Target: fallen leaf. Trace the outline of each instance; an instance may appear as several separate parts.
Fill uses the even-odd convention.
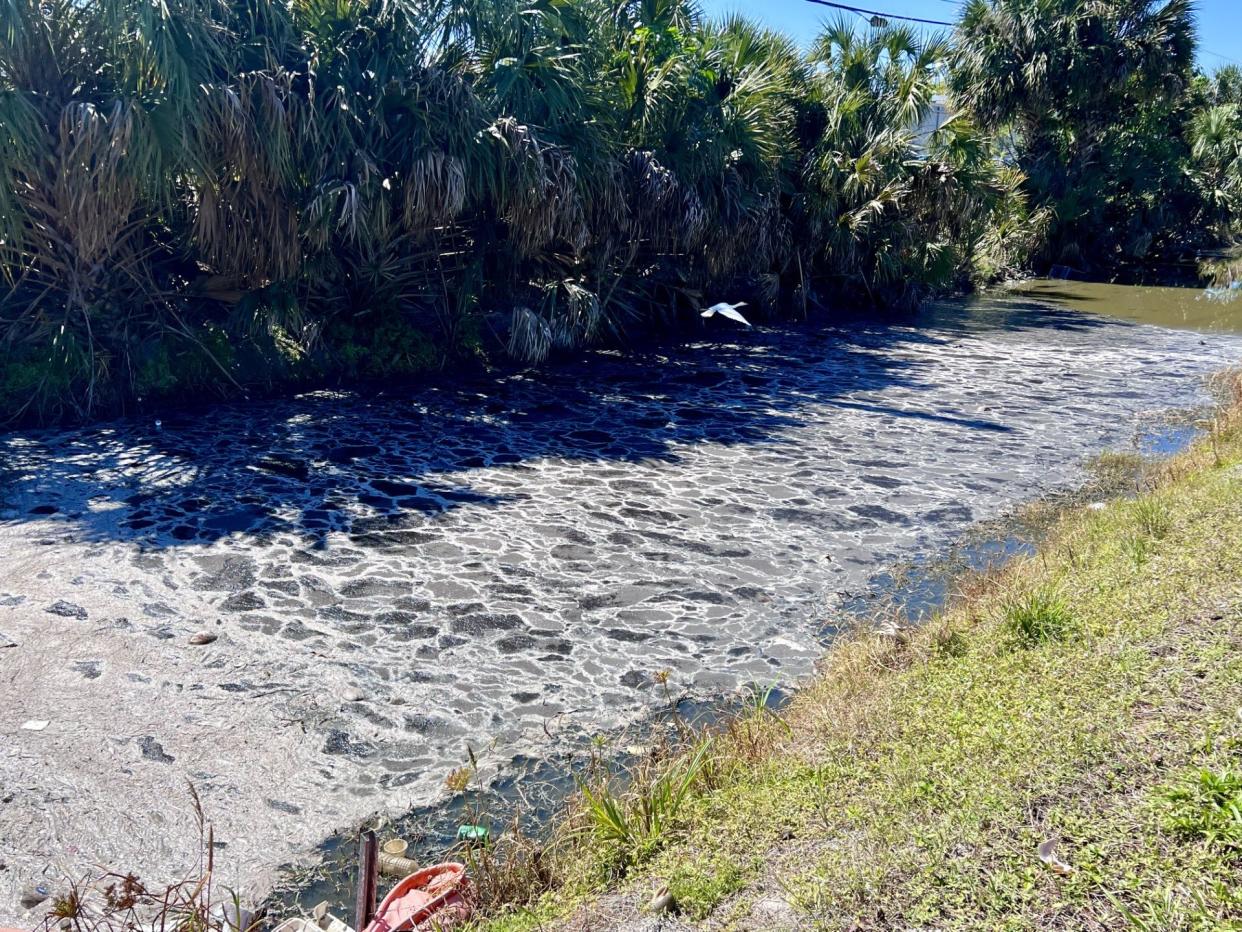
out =
[[[662,884],[655,889],[652,897],[648,902],[645,907],[648,912],[656,914],[660,914],[672,911],[676,906],[674,898],[666,885]]]
[[[1038,846],[1038,855],[1040,860],[1056,873],[1063,876],[1073,872],[1072,866],[1060,859],[1056,854],[1057,840],[1049,839]]]

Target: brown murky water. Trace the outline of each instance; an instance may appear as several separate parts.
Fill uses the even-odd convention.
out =
[[[1242,333],[1242,289],[1140,286],[1048,279],[1032,279],[1008,286],[1005,290],[1006,294],[1052,302],[1077,311],[1163,327],[1211,332]]]

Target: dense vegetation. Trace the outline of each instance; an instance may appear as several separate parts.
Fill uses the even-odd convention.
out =
[[[970,0],[963,13],[951,81],[959,102],[990,131],[1007,134],[1013,162],[1023,171],[1032,202],[1053,209],[1054,222],[1037,259],[1087,269],[1106,269],[1128,262],[1149,262],[1224,233],[1238,209],[1242,168],[1237,159],[1242,139],[1237,68],[1229,67],[1211,81],[1193,73],[1194,36],[1191,0],[1105,0]]]
[[[552,351],[619,337],[627,328],[674,325],[713,300],[749,300],[755,313],[805,313],[847,302],[910,306],[927,292],[995,277],[1034,261],[1102,265],[1184,247],[1189,229],[1226,236],[1242,193],[1238,75],[1192,76],[1193,27],[1187,0],[1152,11],[1147,0],[973,0],[953,41],[847,18],[829,26],[809,53],[746,20],[706,21],[689,0],[6,0],[0,15],[0,419],[48,421],[149,405],[161,397],[241,393],[277,385],[405,375],[466,358],[540,361]],[[951,84],[960,114],[923,146],[914,132],[934,93]]]

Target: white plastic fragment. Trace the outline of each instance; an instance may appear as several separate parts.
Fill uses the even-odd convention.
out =
[[[22,724],[21,728],[25,730],[36,731],[41,731],[49,727],[50,721],[46,720],[28,720]]]

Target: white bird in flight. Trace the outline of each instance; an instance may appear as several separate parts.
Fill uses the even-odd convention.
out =
[[[721,302],[712,306],[701,312],[702,318],[709,318],[719,314],[723,316],[736,321],[748,327],[752,326],[750,322],[736,309],[746,305],[746,302],[729,303],[725,302]]]

